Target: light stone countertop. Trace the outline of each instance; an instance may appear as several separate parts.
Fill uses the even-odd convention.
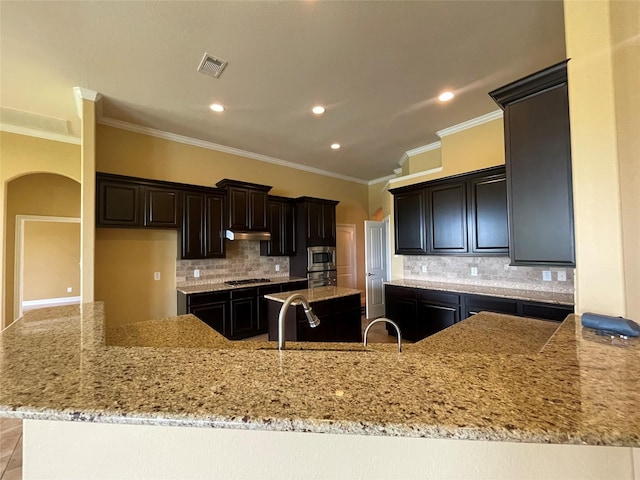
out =
[[[482,295],[505,298],[524,300],[574,306],[574,295],[570,293],[555,292],[540,290],[520,289],[503,287],[456,283],[427,281],[408,279],[397,279],[384,283],[390,285],[417,288],[450,292]]]
[[[300,281],[306,281],[306,278],[298,277],[278,277],[269,279],[269,282],[254,283],[248,284],[231,286],[224,283],[224,281],[192,283],[190,285],[176,286],[177,291],[186,294],[213,292],[217,292],[235,290],[242,288],[249,288],[261,286],[272,285]]]
[[[99,303],[34,310],[0,333],[0,416],[37,419],[228,428],[547,443],[640,446],[640,381],[637,374],[640,357],[640,340],[613,340],[582,329],[578,316],[570,315],[562,324],[489,313],[479,314],[397,352],[394,344],[370,344],[365,351],[360,344],[324,344],[288,343],[289,350],[278,352],[275,342],[230,342],[191,315],[148,321],[110,330],[105,341],[103,304]]]
[[[301,294],[305,296],[310,303],[318,302],[326,300],[354,295],[360,295],[362,291],[355,289],[332,286],[324,286],[310,289],[305,289],[287,292],[268,294],[264,296],[267,299],[285,303],[288,298],[293,294]]]

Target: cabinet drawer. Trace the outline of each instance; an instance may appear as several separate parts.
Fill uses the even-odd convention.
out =
[[[447,304],[460,305],[460,295],[458,294],[439,291],[417,289],[418,300],[440,304],[442,303]]]
[[[306,289],[308,288],[308,281],[306,280],[302,280],[300,281],[290,282],[283,285],[282,288],[282,292],[283,292]]]
[[[409,299],[414,300],[416,299],[416,289],[409,287],[403,287],[391,285],[384,285],[385,294],[391,296],[395,298]]]
[[[467,312],[472,314],[482,311],[488,311],[516,315],[518,314],[518,302],[514,300],[500,298],[475,295],[465,295],[464,301]]]
[[[216,302],[221,301],[229,301],[229,292],[215,292],[217,293],[208,292],[202,293],[192,294],[187,295],[187,304],[189,307],[198,305],[202,305]]]
[[[523,302],[522,307],[522,315],[528,317],[552,320],[559,321],[563,321],[566,317],[574,312],[573,307],[564,305],[555,305],[527,302]]]
[[[251,288],[244,288],[230,291],[230,296],[231,300],[234,300],[248,298],[257,298],[257,288],[253,287]]]

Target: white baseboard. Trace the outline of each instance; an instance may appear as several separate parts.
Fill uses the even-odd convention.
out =
[[[65,297],[45,299],[37,300],[23,301],[22,306],[22,310],[25,311],[41,308],[66,305],[80,304],[80,296],[75,296],[73,297]]]

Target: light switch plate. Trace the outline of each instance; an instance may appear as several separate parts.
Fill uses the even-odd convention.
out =
[[[542,273],[542,277],[543,281],[550,281],[552,280],[551,271],[543,271]]]
[[[476,267],[471,267],[471,276],[477,276],[478,274],[478,268]]]
[[[200,270],[198,269],[194,269],[194,278],[199,278],[200,276]]]
[[[564,271],[558,271],[557,274],[557,280],[562,282],[566,281],[566,272]]]
[[[160,272],[154,272],[154,280],[158,281],[159,279],[160,281],[161,276]]]
[[[280,266],[279,264],[275,264],[275,271],[278,272],[280,271]]]
[[[422,265],[421,268],[422,273],[427,273],[427,267],[426,265]]]
[[[72,287],[68,287],[67,289],[67,293],[72,293],[73,289]]]

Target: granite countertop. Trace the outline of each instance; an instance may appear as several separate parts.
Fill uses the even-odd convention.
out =
[[[272,278],[267,282],[254,283],[234,286],[225,284],[224,281],[208,282],[204,281],[201,283],[179,286],[176,287],[177,291],[186,294],[227,291],[230,290],[234,290],[242,288],[249,288],[268,285],[274,285],[298,281],[306,281],[306,278],[298,277],[275,277],[277,278]]]
[[[483,312],[421,341],[404,347],[400,355],[393,344],[370,344],[366,350],[359,344],[287,344],[290,350],[278,351],[274,342],[232,342],[222,337],[191,315],[148,321],[104,331],[105,308],[99,303],[31,311],[0,334],[0,416],[40,419],[289,431],[551,443],[640,446],[640,384],[636,370],[640,362],[640,339],[613,340],[582,329],[578,316],[571,315],[561,324]]]
[[[362,294],[360,290],[348,288],[331,286],[326,286],[322,287],[317,287],[310,289],[305,289],[288,292],[276,293],[264,295],[266,299],[277,301],[283,303],[293,294],[301,294],[305,296],[311,304],[312,303],[336,298]]]
[[[506,298],[568,305],[574,306],[574,297],[573,293],[568,293],[539,290],[509,288],[505,287],[455,283],[426,281],[409,279],[399,279],[386,282],[384,284],[399,286],[460,293],[483,295]]]

